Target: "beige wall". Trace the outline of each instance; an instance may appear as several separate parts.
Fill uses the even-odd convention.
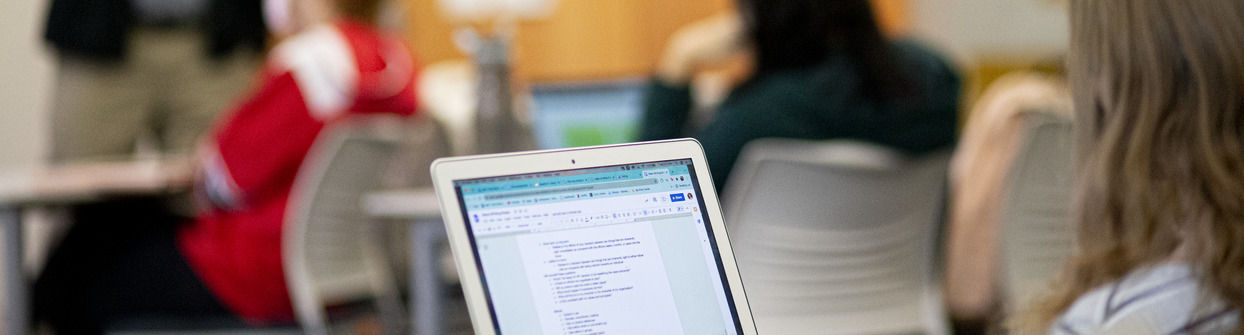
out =
[[[4,47],[0,54],[0,172],[16,166],[36,164],[43,159],[46,146],[46,107],[49,101],[48,95],[52,83],[53,67],[48,54],[40,41],[47,0],[14,0],[0,2],[0,46]],[[40,244],[43,240],[27,245],[27,260],[42,254],[33,251],[44,249],[33,244]],[[47,225],[26,225],[32,228],[44,228],[38,232],[28,228],[26,238],[32,240],[33,235],[42,235]],[[7,298],[0,293],[0,312],[7,308]]]
[[[1065,1],[1053,0],[919,0],[910,3],[911,30],[913,34],[929,42],[952,56],[964,72],[966,81],[965,94],[966,101],[971,101],[997,77],[1014,70],[1038,69],[1047,70],[1060,63],[1060,57],[1068,49],[1069,29],[1066,14]],[[963,105],[965,113],[970,107],[969,103]]]
[[[0,2],[0,45],[4,45],[4,51],[0,52],[0,168],[37,163],[42,160],[46,146],[46,114],[53,73],[51,57],[41,42],[42,25],[45,15],[46,0],[16,0]]]
[[[646,75],[655,62],[668,35],[679,26],[729,8],[730,0],[557,0],[557,6],[549,18],[520,22],[514,48],[515,72],[520,81],[559,81],[642,76]],[[409,34],[414,47],[426,63],[465,58],[450,41],[454,26],[440,11],[436,0],[407,0],[409,4]]]
[[[922,0],[911,2],[912,30],[921,37],[933,41],[956,56],[959,61],[969,65],[981,62],[1045,58],[1062,54],[1067,49],[1068,37],[1068,25],[1063,1],[1049,0]]]

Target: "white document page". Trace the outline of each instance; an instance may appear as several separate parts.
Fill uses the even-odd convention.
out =
[[[655,237],[649,224],[642,222],[584,229],[576,229],[519,236],[518,243],[541,324],[546,334],[676,334],[682,331],[668,281],[664,279],[665,267],[661,260]]]
[[[495,178],[458,184],[495,325],[500,334],[590,335],[631,334],[701,334],[724,335],[739,333],[712,239],[688,159]]]

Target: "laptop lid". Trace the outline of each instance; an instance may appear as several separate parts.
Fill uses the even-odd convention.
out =
[[[755,334],[755,329],[725,230],[725,226],[701,146],[693,139],[442,159],[433,163],[433,179],[474,328],[477,334]]]

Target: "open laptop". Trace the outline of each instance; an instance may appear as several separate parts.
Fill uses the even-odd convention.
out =
[[[432,174],[474,329],[477,334],[756,334],[754,325],[726,233],[725,225],[701,146],[693,139],[440,159],[433,163]]]
[[[536,143],[542,149],[548,149],[622,143],[634,141],[643,110],[644,92],[649,82],[645,77],[594,81],[533,84],[531,88],[531,120]]]

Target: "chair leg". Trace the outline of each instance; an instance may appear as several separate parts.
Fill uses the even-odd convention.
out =
[[[0,206],[0,231],[4,236],[3,245],[4,251],[3,277],[6,308],[3,321],[5,334],[23,334],[27,332],[29,319],[26,280],[23,267],[23,236],[21,212],[17,207]]]
[[[384,334],[396,334],[409,333],[408,322],[405,318],[406,314],[392,273],[389,268],[391,264],[383,247],[381,247],[384,233],[377,225],[369,225],[367,231],[369,240],[365,250],[370,256],[366,258],[378,262],[372,265],[379,273],[372,277],[372,284],[377,293],[375,302]]]
[[[416,335],[444,335],[443,318],[443,296],[436,254],[439,249],[439,243],[445,234],[443,226],[439,220],[417,220],[410,231],[411,245],[411,287],[413,306],[411,310]]]

